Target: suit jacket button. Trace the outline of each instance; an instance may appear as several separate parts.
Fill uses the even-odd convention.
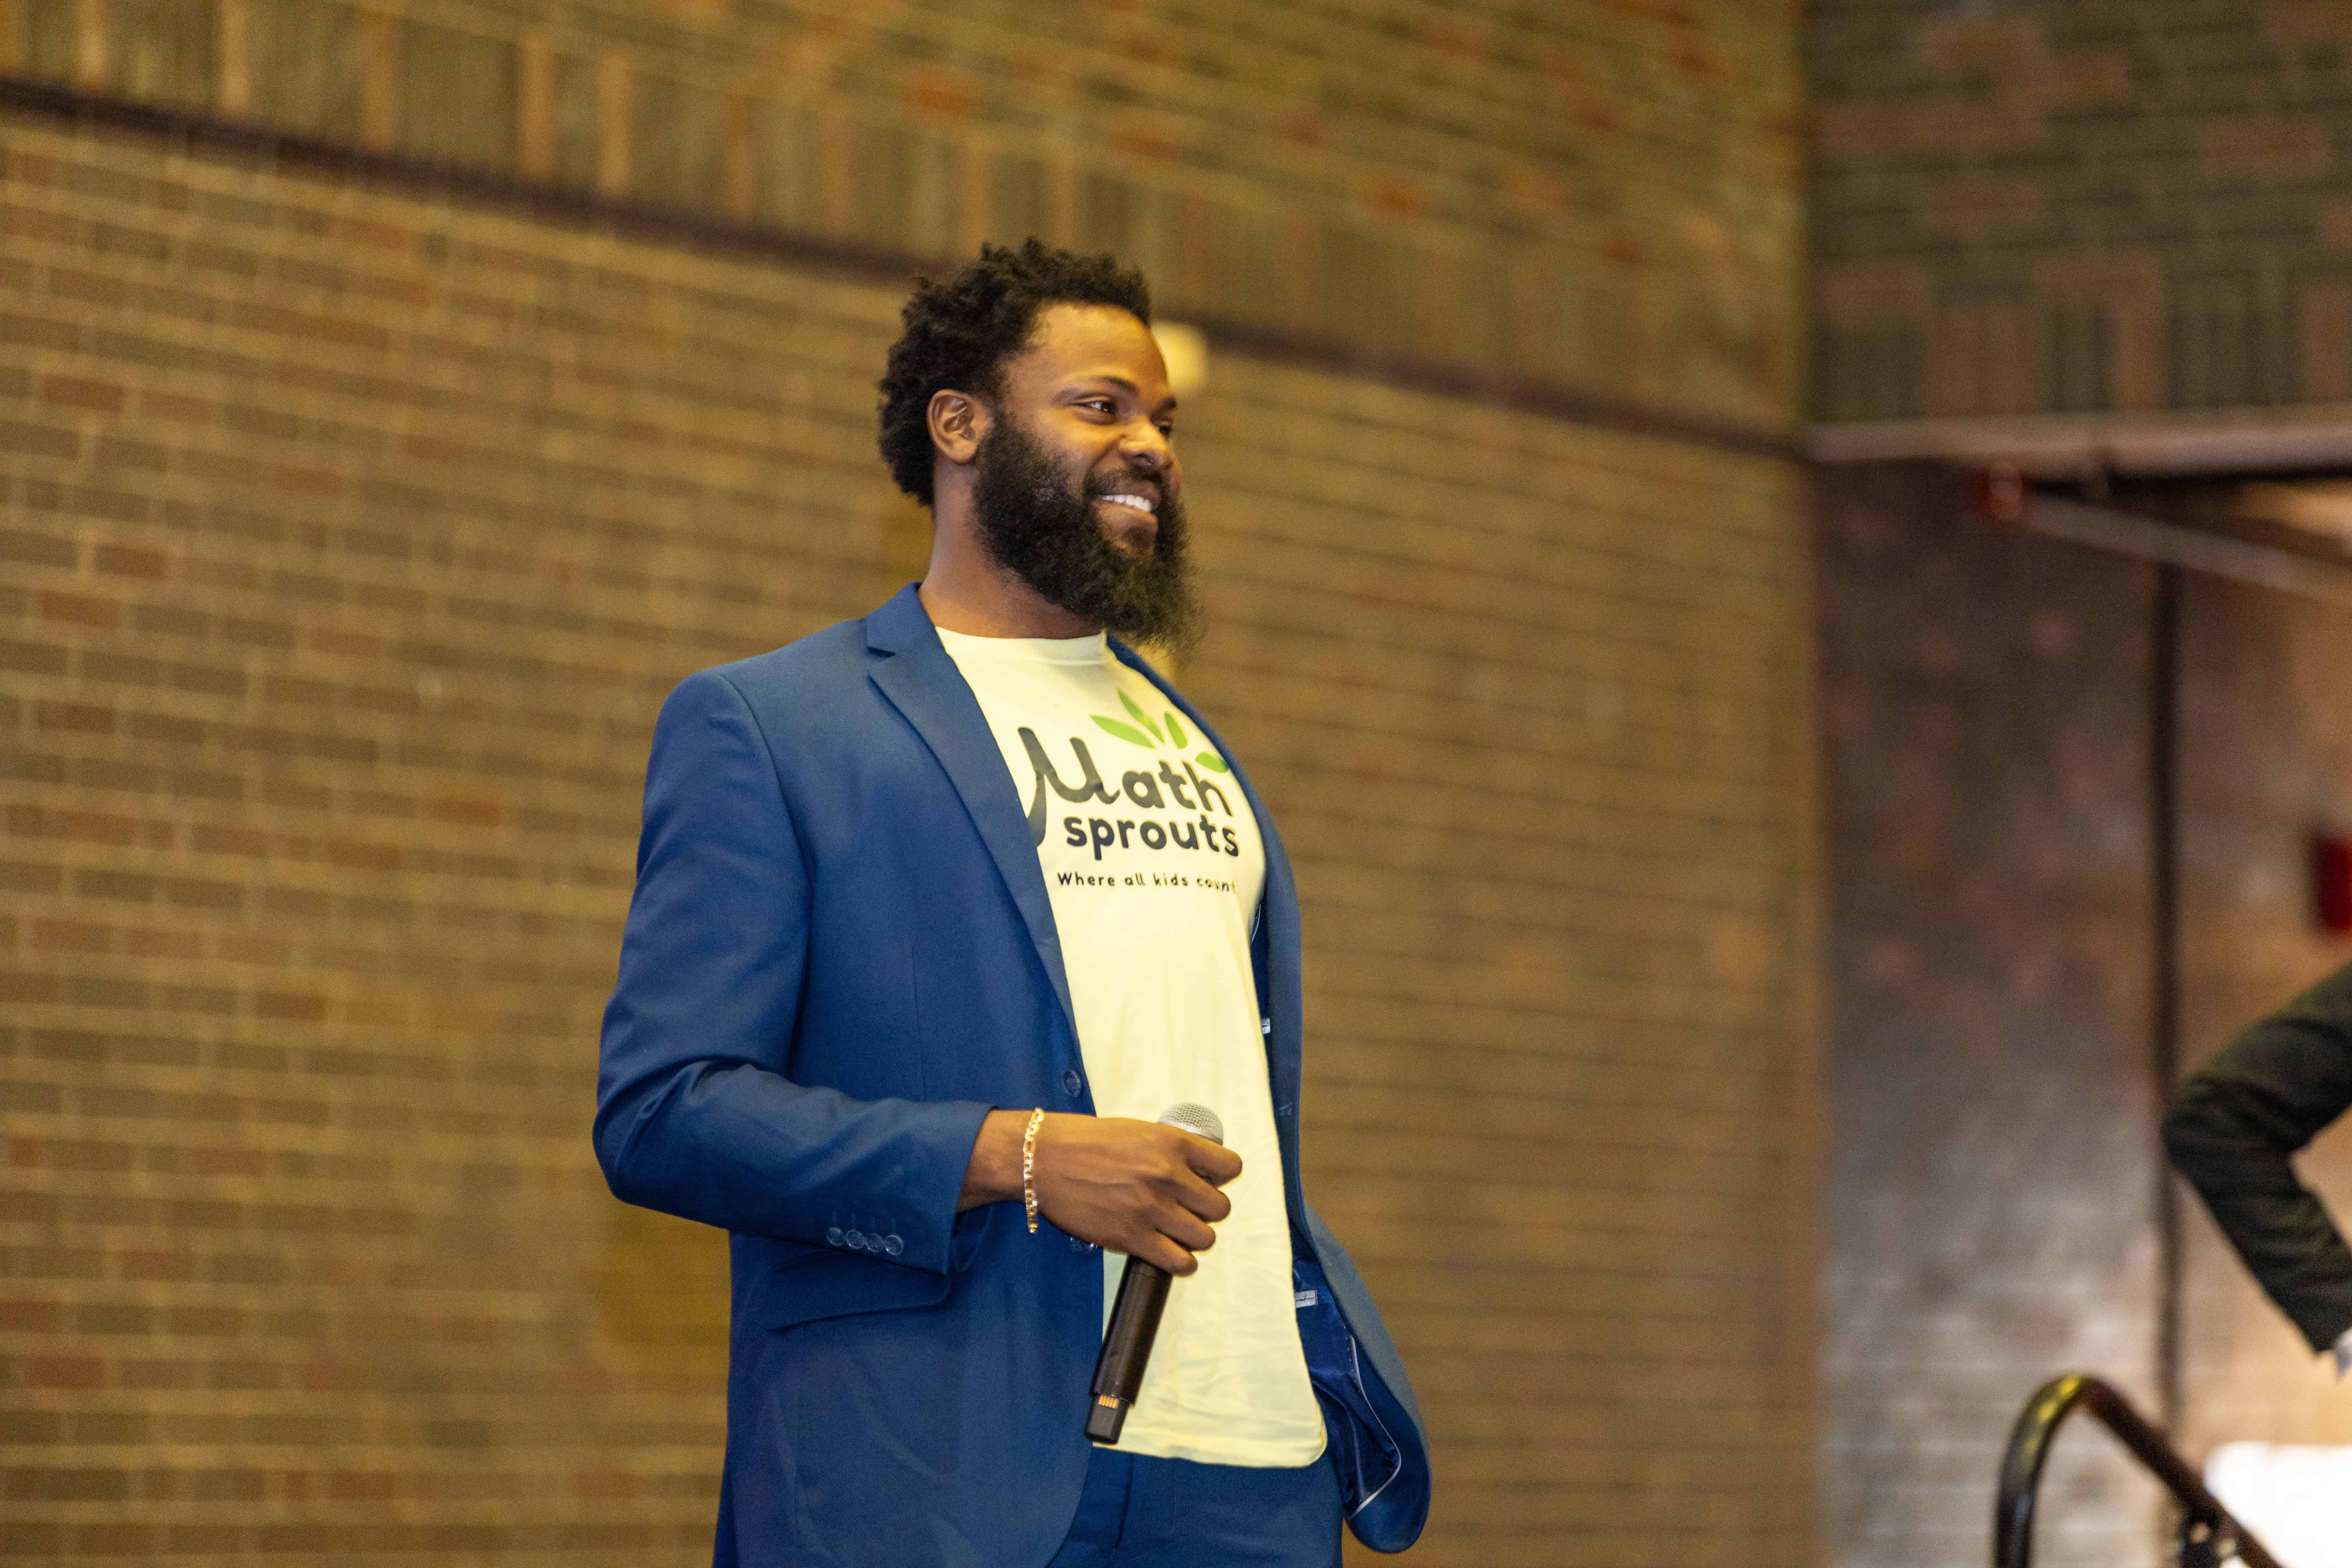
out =
[[[1084,1081],[1080,1073],[1075,1068],[1067,1068],[1062,1076],[1062,1083],[1066,1093],[1073,1097],[1078,1096],[1084,1086]]]
[[[867,1245],[867,1239],[863,1233],[854,1230],[845,1232],[845,1244],[852,1250],[865,1250]]]
[[[828,1244],[838,1247],[844,1245],[845,1234],[840,1227],[829,1227],[825,1233],[825,1238]]]
[[[899,1256],[903,1251],[904,1245],[901,1237],[896,1234],[890,1234],[882,1239],[882,1248],[887,1255],[894,1258]]]

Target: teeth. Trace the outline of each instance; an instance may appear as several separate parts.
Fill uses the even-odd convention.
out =
[[[1102,499],[1148,513],[1155,511],[1154,503],[1143,497],[1122,493],[1107,494]]]

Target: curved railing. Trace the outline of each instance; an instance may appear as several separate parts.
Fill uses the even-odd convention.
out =
[[[2186,1568],[2222,1563],[2233,1557],[2251,1568],[2281,1568],[2280,1564],[2228,1511],[2160,1433],[2108,1384],[2092,1376],[2074,1374],[2054,1379],[2038,1391],[2021,1414],[2011,1432],[2002,1463],[1995,1507],[1994,1568],[2031,1568],[2037,1490],[2048,1452],[2061,1425],[2078,1408],[2099,1421],[2168,1489],[2182,1510],[2179,1562]]]

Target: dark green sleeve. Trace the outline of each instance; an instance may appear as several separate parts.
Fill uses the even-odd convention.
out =
[[[2257,1280],[2316,1352],[2327,1350],[2352,1327],[2352,1254],[2322,1204],[2295,1176],[2291,1158],[2352,1105],[2352,966],[2347,964],[2240,1036],[2183,1084],[2163,1124],[2164,1139],[2175,1167],[2199,1192],[2212,1215]]]

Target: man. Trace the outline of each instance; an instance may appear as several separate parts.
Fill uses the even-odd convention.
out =
[[[2352,1373],[2352,1255],[2320,1200],[2296,1179],[2291,1158],[2352,1106],[2352,964],[2321,980],[2278,1012],[2247,1029],[2183,1084],[2164,1122],[2163,1134],[2176,1169],[2197,1188],[2220,1227],[2266,1292],[2319,1354],[2333,1350],[2338,1376]]]
[[[719,1564],[974,1565],[1336,1564],[1342,1514],[1370,1546],[1402,1551],[1426,1517],[1429,1480],[1420,1418],[1396,1352],[1348,1257],[1306,1204],[1298,1177],[1299,921],[1290,869],[1255,791],[1206,722],[1108,632],[1180,645],[1194,631],[1171,396],[1139,274],[1029,242],[918,287],[882,383],[881,447],[896,481],[934,512],[927,574],[874,613],[766,655],[691,676],[666,703],[653,742],[637,884],[604,1034],[595,1146],[615,1194],[734,1233],[730,1425],[716,1558]],[[1128,1255],[1176,1275],[1146,1380],[1115,1449],[1082,1435],[1108,1299]],[[1155,1120],[1187,1100],[1222,1117],[1223,1147]]]

